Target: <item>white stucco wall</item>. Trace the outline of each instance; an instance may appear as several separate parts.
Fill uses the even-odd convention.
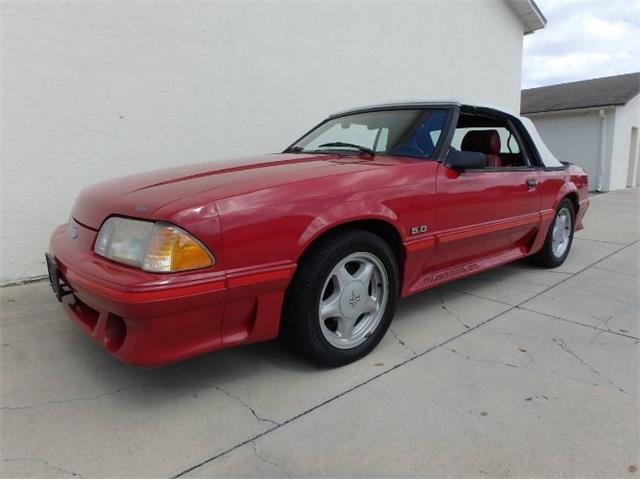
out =
[[[639,94],[625,105],[616,109],[616,116],[613,145],[612,149],[610,182],[609,184],[610,190],[622,189],[627,187],[627,180],[630,156],[632,127],[640,128],[640,96]],[[638,185],[638,161],[636,158],[636,168],[634,178],[635,183],[634,187]],[[638,138],[636,138],[636,157],[638,154]]]
[[[168,166],[279,150],[332,111],[374,102],[408,99],[460,97],[519,109],[523,26],[506,2],[493,0],[333,1],[242,1],[8,1],[2,1],[2,83],[0,100],[2,125],[0,230],[0,284],[46,274],[42,256],[53,228],[66,220],[76,194],[84,186],[103,179]]]

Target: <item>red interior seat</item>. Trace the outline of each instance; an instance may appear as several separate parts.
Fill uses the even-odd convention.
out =
[[[474,130],[468,132],[463,139],[460,150],[477,152],[485,154],[487,161],[487,167],[502,167],[502,161],[499,155],[501,148],[501,142],[499,134],[496,130]]]

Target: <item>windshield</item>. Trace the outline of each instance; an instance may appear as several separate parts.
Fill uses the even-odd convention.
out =
[[[444,128],[447,116],[447,109],[408,109],[406,110],[390,110],[362,113],[338,117],[323,123],[289,148],[286,152],[299,153],[328,153],[338,151],[358,154],[363,153],[427,158],[431,158]]]

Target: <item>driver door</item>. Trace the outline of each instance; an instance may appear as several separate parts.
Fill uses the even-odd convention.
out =
[[[439,164],[436,181],[436,200],[435,231],[438,239],[434,264],[444,266],[469,263],[482,257],[504,253],[507,260],[512,256],[516,258],[525,253],[539,225],[541,197],[538,187],[539,175],[538,169],[530,165],[527,157],[507,123],[502,125],[494,119],[484,119],[475,115],[470,119],[461,114],[458,127],[451,147],[466,151],[478,151],[486,155],[488,166],[483,168],[463,171],[452,169],[444,163]]]

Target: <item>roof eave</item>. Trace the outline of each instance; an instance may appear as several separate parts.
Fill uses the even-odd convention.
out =
[[[507,0],[508,3],[519,18],[525,27],[524,34],[530,34],[538,30],[545,28],[547,20],[534,0]]]
[[[538,111],[522,112],[521,115],[524,116],[533,116],[537,115],[558,114],[583,113],[605,109],[613,109],[626,105],[623,103],[606,103],[608,104],[586,106],[580,107],[570,107],[559,109],[544,110]]]

